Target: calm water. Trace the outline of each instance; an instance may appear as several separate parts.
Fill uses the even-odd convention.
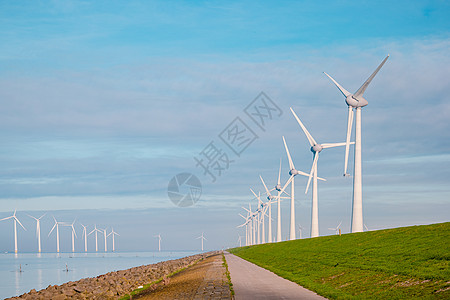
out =
[[[182,252],[175,251],[173,252],[136,252],[114,253],[46,253],[38,254],[24,253],[20,254],[4,253],[0,254],[0,299],[20,295],[34,289],[38,290],[46,288],[49,285],[61,284],[70,281],[75,281],[87,277],[94,277],[111,271],[127,269],[133,267],[167,260],[180,258],[198,253],[190,251]]]

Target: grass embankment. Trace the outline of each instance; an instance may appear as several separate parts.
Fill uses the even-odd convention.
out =
[[[419,298],[450,299],[450,271],[449,267],[450,251],[450,222],[438,224],[408,227],[316,238],[230,249],[230,252],[269,270],[285,278],[295,282],[328,298],[335,299],[404,299]]]

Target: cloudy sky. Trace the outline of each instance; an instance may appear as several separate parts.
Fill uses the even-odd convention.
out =
[[[121,234],[116,247],[121,250],[153,250],[158,247],[154,234],[163,234],[163,248],[172,250],[199,249],[200,241],[194,239],[205,231],[205,248],[214,249],[236,245],[242,205],[255,204],[249,189],[264,191],[258,177],[261,173],[269,185],[275,185],[279,161],[283,159],[283,180],[288,179],[288,166],[281,136],[285,135],[297,168],[306,171],[311,167],[312,157],[307,140],[289,110],[292,106],[318,142],[340,142],[345,140],[347,107],[341,94],[323,72],[329,73],[350,91],[356,91],[388,53],[390,58],[366,91],[365,97],[370,103],[363,110],[363,188],[364,224],[374,229],[449,221],[450,199],[450,4],[444,1],[360,1],[357,6],[351,1],[227,1],[36,1],[1,1],[0,9],[0,218],[8,216],[15,210],[28,231],[19,231],[19,246],[24,251],[35,251],[35,222],[25,214],[40,215],[46,212],[41,229],[47,234],[53,224],[52,215],[62,221],[113,228]],[[328,179],[319,185],[319,218],[321,235],[333,234],[326,228],[336,226],[341,220],[343,232],[350,231],[352,179],[343,177],[344,149],[335,148],[323,152],[319,162],[319,175]],[[177,207],[168,198],[167,189],[170,178],[183,171],[196,175],[202,184],[202,197],[193,207]],[[214,182],[195,161],[212,141],[232,161]],[[219,137],[237,117],[253,131],[255,139],[237,156]],[[258,127],[244,110],[263,91],[280,109],[263,127]],[[303,227],[303,238],[310,235],[311,194],[303,194],[307,179],[296,180],[296,204],[297,224]],[[2,221],[0,225],[0,251],[13,251],[12,221]],[[288,204],[282,202],[283,238],[287,236]],[[55,236],[43,238],[43,250],[54,251]],[[69,228],[62,230],[63,250],[69,251]]]

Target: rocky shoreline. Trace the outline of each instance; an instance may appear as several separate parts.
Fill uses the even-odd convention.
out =
[[[205,258],[219,253],[219,251],[214,251],[186,257],[174,260],[165,261],[154,264],[146,265],[118,271],[111,272],[91,278],[86,278],[76,281],[67,282],[61,285],[50,285],[45,289],[38,291],[34,290],[17,297],[7,298],[10,299],[51,299],[55,300],[74,299],[115,299],[128,294],[139,287],[165,278],[172,273],[184,268],[188,267]]]

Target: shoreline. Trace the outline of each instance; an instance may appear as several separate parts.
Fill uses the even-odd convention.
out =
[[[19,296],[10,297],[5,299],[65,299],[69,298],[74,299],[90,299],[94,298],[111,299],[115,299],[128,294],[141,286],[163,279],[169,275],[181,269],[188,267],[199,261],[220,251],[212,251],[172,260],[168,260],[152,264],[144,265],[123,270],[110,272],[94,277],[85,278],[75,281],[71,281],[58,285],[49,285],[47,288],[37,291],[33,289]]]

